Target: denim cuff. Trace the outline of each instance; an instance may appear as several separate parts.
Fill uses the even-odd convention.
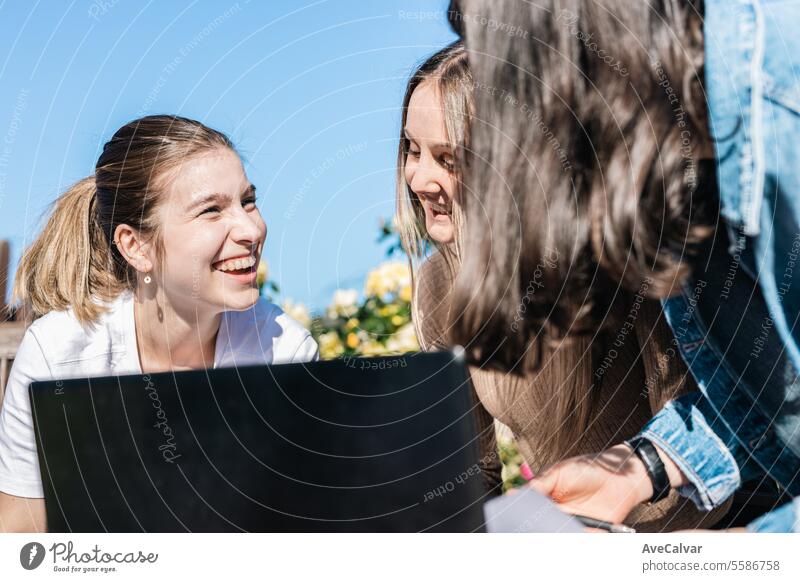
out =
[[[800,532],[800,496],[792,501],[758,518],[747,526],[747,531],[755,533],[775,533]]]
[[[707,423],[704,416],[694,405],[697,398],[702,398],[702,394],[694,393],[669,402],[643,429],[639,434],[657,446],[675,462],[690,483],[677,489],[680,494],[692,500],[699,509],[709,511],[719,506],[734,493],[741,483],[741,478],[738,465],[732,454]]]

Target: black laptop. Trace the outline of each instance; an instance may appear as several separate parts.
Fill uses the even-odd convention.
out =
[[[322,362],[68,380],[31,383],[30,394],[50,532],[349,532],[482,531],[486,489],[480,472],[469,382],[464,362],[457,351],[378,358],[356,358]]]

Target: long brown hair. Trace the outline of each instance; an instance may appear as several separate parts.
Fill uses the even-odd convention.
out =
[[[14,285],[14,298],[31,310],[34,317],[71,307],[77,319],[84,325],[94,322],[105,309],[103,303],[113,300],[125,289],[135,289],[136,272],[112,242],[118,224],[126,224],[137,229],[143,237],[153,240],[158,251],[163,252],[154,211],[161,199],[157,181],[165,172],[198,153],[221,147],[235,149],[225,135],[196,121],[176,116],[155,115],[137,119],[120,128],[104,146],[93,175],[79,181],[57,199],[54,210],[40,235],[24,253],[17,269]]]
[[[470,128],[475,109],[474,93],[481,90],[474,82],[463,45],[455,43],[437,52],[419,66],[409,80],[404,99],[398,156],[397,191],[397,222],[403,245],[408,255],[414,281],[414,324],[422,346],[423,341],[421,315],[417,307],[422,284],[416,276],[417,262],[426,259],[427,245],[432,245],[445,264],[442,269],[432,265],[427,273],[435,273],[443,280],[425,281],[425,292],[436,288],[445,303],[450,301],[449,291],[460,266],[463,220],[457,201],[453,205],[455,240],[451,245],[443,245],[431,240],[426,231],[424,210],[417,196],[406,183],[404,173],[408,144],[402,131],[406,123],[409,102],[415,89],[425,81],[435,82],[441,99],[446,131],[454,153],[454,171],[456,186],[456,198],[460,200],[464,167],[464,157],[470,149]],[[544,464],[568,454],[578,441],[589,424],[596,402],[591,391],[593,362],[589,339],[581,338],[557,349],[548,349],[544,365],[532,382],[542,386],[550,393],[538,420],[543,425],[542,434],[549,435],[547,440],[533,443],[538,461]],[[460,343],[469,347],[476,338],[466,338]],[[556,259],[547,255],[547,264]],[[438,346],[423,345],[426,350]]]
[[[493,90],[476,91],[476,109],[461,205],[466,214],[462,266],[454,289],[452,337],[458,343],[470,342],[468,352],[472,358],[509,368],[533,345],[538,356],[528,362],[535,367],[541,363],[541,349],[553,340],[593,335],[615,324],[612,315],[638,291],[651,298],[666,298],[688,274],[687,256],[711,231],[704,207],[712,196],[694,197],[705,181],[699,162],[708,149],[709,140],[701,80],[703,63],[702,4],[699,0],[543,0],[535,2],[462,0],[451,6],[450,21],[463,31],[476,84]]]

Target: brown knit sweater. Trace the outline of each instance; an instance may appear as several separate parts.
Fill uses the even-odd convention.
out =
[[[560,459],[575,455],[599,452],[636,435],[646,422],[672,398],[697,389],[692,378],[680,357],[667,358],[666,350],[674,338],[657,301],[641,301],[634,323],[635,331],[628,334],[614,353],[614,358],[605,360],[602,378],[587,428],[580,440],[567,451],[548,451],[551,458]],[[512,430],[521,453],[535,473],[543,469],[541,442],[546,446],[549,439],[541,422],[544,405],[552,390],[546,373],[518,375],[471,367],[471,378],[478,400],[475,410],[483,451],[482,467],[489,487],[500,483],[500,466],[492,419],[496,418]],[[423,265],[417,276],[414,309],[420,344],[425,351],[446,347],[449,297],[452,280],[443,258],[437,253]],[[663,531],[712,526],[728,511],[729,504],[708,513],[698,511],[692,502],[673,491],[668,498],[654,504],[642,504],[631,512],[624,522],[640,531]]]

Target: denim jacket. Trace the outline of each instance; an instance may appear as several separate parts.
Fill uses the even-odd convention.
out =
[[[670,402],[642,431],[642,435],[657,444],[682,470],[690,483],[680,491],[707,511],[723,503],[745,481],[770,478],[793,496],[800,494],[800,257],[800,38],[796,33],[800,20],[800,0],[705,0],[705,75],[712,135],[714,139],[721,215],[723,220],[679,296],[664,301],[665,314],[675,334],[674,349],[667,357],[683,357],[701,390]],[[750,531],[800,531],[800,500],[795,500],[749,525]]]

